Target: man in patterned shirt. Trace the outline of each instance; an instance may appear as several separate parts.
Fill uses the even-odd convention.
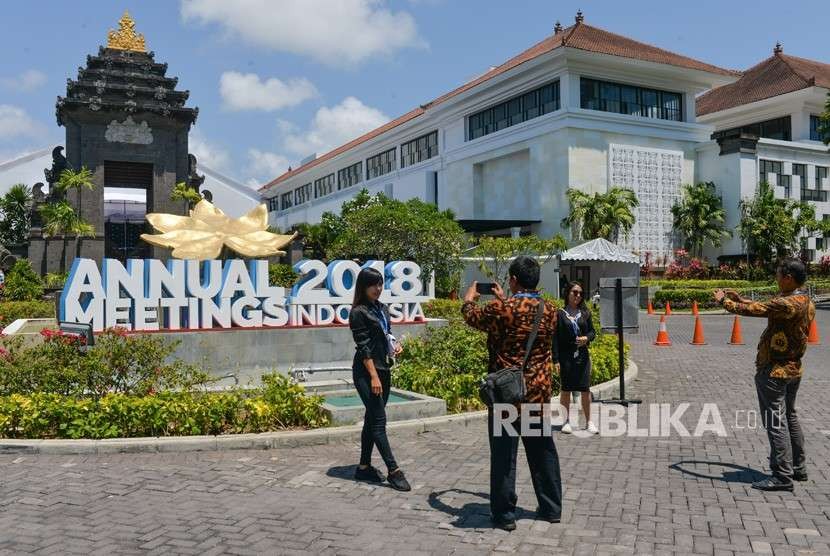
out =
[[[521,368],[523,361],[527,342],[532,330],[535,316],[540,303],[544,303],[544,311],[524,375],[526,386],[526,403],[537,404],[540,412],[543,404],[549,404],[552,393],[552,341],[557,323],[557,313],[553,305],[543,300],[537,290],[540,272],[539,264],[531,257],[519,256],[509,266],[509,286],[513,295],[507,299],[498,284],[494,289],[496,299],[483,306],[477,305],[478,295],[474,281],[464,296],[462,312],[468,325],[486,332],[489,357],[489,373],[506,368]],[[510,531],[516,529],[515,512],[517,497],[515,490],[518,437],[509,435],[505,430],[495,431],[494,414],[492,409],[487,419],[491,456],[490,484],[491,516],[495,526]],[[535,436],[521,436],[524,446],[538,503],[537,518],[558,524],[561,516],[562,494],[559,460],[552,436],[537,432]],[[518,419],[511,423],[516,432],[522,429]]]
[[[808,295],[802,288],[806,280],[806,267],[800,260],[788,258],[781,261],[775,277],[782,295],[765,302],[755,302],[742,298],[734,291],[715,290],[715,298],[727,311],[745,316],[766,317],[769,323],[761,336],[757,349],[755,382],[763,421],[770,443],[770,466],[773,476],[753,484],[753,488],[766,491],[793,490],[793,480],[806,481],[804,442],[802,430],[796,415],[795,402],[802,374],[802,358],[806,350],[809,325],[815,315],[815,308]]]

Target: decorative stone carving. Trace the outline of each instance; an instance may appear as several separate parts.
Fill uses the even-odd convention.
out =
[[[644,257],[646,252],[651,252],[653,257],[662,257],[667,261],[672,260],[674,243],[671,207],[681,196],[681,186],[683,155],[682,151],[673,151],[643,148],[634,146],[612,144],[609,148],[609,187],[616,186],[627,188],[635,192],[639,201],[639,207],[634,209],[636,222],[627,239],[621,236],[620,244]]]
[[[108,126],[105,133],[105,137],[108,142],[112,142],[147,145],[152,144],[153,140],[152,130],[144,120],[139,124],[134,122],[130,115],[124,121],[120,123],[116,120],[112,120]]]
[[[187,185],[192,188],[198,191],[205,180],[205,176],[197,174],[197,160],[196,156],[192,154],[188,154],[188,176]],[[213,200],[210,197],[208,201]]]
[[[44,169],[44,175],[50,186],[50,192],[52,189],[53,184],[57,182],[62,171],[68,168],[67,160],[62,153],[64,147],[60,146],[56,146],[52,151],[52,158],[53,160],[51,168]]]

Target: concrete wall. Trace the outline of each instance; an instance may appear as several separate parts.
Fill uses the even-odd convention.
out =
[[[228,329],[204,331],[159,332],[164,338],[180,342],[172,356],[201,366],[212,375],[221,376],[231,373],[238,375],[241,383],[256,379],[264,372],[278,371],[286,374],[296,368],[310,368],[351,367],[355,345],[348,325],[310,328]],[[412,324],[392,325],[393,332],[399,339],[422,334],[428,326],[441,326],[444,321],[430,320],[423,324]]]

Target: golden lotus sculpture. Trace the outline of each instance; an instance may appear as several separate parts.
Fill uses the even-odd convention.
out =
[[[281,249],[290,243],[297,235],[280,235],[267,231],[268,223],[268,215],[266,205],[262,203],[238,219],[229,217],[207,200],[203,199],[197,203],[188,216],[157,213],[146,214],[147,221],[161,234],[142,234],[140,238],[155,246],[173,248],[172,256],[176,258],[202,260],[218,258],[224,246],[245,257],[258,258],[286,254]]]

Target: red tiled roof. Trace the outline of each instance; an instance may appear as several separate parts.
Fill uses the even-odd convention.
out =
[[[816,85],[821,87],[830,88],[830,65],[785,54],[777,51],[774,55],[749,69],[736,82],[713,89],[697,98],[696,103],[696,115],[704,115],[755,102],[792,92]]]
[[[725,69],[624,37],[577,21],[576,24],[552,35],[502,64],[492,69],[481,76],[384,125],[361,136],[295,169],[288,171],[260,188],[263,191],[309,169],[383,133],[418,117],[431,108],[478,85],[531,60],[562,46],[598,53],[670,65],[730,76],[739,76],[739,72]]]

